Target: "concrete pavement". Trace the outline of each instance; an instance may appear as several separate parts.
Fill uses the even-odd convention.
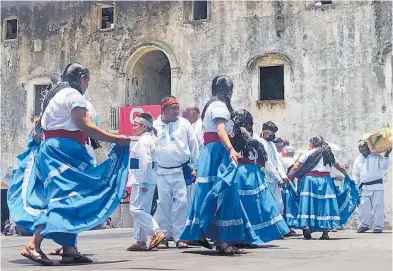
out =
[[[358,234],[353,231],[340,231],[336,233],[330,233],[331,240],[327,241],[318,240],[320,233],[313,234],[314,240],[304,240],[301,235],[269,243],[263,248],[246,250],[248,254],[229,257],[217,255],[212,251],[200,247],[196,247],[185,250],[174,249],[174,242],[171,249],[148,252],[127,252],[125,248],[133,243],[132,234],[132,229],[113,229],[115,230],[92,231],[81,234],[78,240],[78,246],[81,252],[89,255],[95,260],[94,264],[79,266],[61,266],[58,262],[61,257],[51,256],[57,266],[50,267],[41,267],[18,254],[27,242],[29,237],[1,237],[1,261],[2,270],[51,270],[172,270],[206,271],[213,270],[245,270],[250,271],[254,270],[307,271],[332,271],[345,270],[368,271],[372,270],[385,271],[392,270],[392,232],[386,232],[382,234],[374,234],[370,233]],[[58,246],[50,240],[45,240],[42,247],[46,253]]]

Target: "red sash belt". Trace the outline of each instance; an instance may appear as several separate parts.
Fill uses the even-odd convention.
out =
[[[86,142],[87,137],[81,132],[83,131],[69,131],[61,129],[58,130],[44,131],[44,137],[45,139],[56,138],[67,138],[72,139],[76,141],[80,144],[84,146]]]
[[[330,176],[330,173],[328,172],[311,171],[310,171],[306,173],[305,172],[305,176],[312,176],[317,177],[326,176]]]
[[[247,158],[241,157],[243,158],[238,158],[238,163],[241,164],[255,164],[255,163],[254,161]]]
[[[221,141],[217,133],[213,132],[207,132],[203,134],[204,140],[204,145],[207,145],[208,143],[215,142],[221,142]]]

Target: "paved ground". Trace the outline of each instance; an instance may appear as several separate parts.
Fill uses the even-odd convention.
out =
[[[346,270],[367,271],[374,270],[383,271],[392,270],[392,237],[391,232],[377,235],[372,233],[358,234],[352,231],[340,231],[336,233],[331,233],[331,241],[318,241],[319,234],[314,234],[315,240],[303,240],[301,235],[282,240],[278,240],[270,243],[263,248],[247,250],[246,255],[228,257],[215,255],[212,251],[197,247],[186,250],[179,250],[175,248],[164,250],[148,252],[128,252],[124,249],[133,242],[131,235],[131,229],[114,229],[116,230],[93,231],[82,234],[79,239],[78,246],[81,251],[91,256],[95,260],[95,264],[69,267],[59,265],[60,257],[53,257],[57,266],[51,267],[40,267],[19,255],[20,251],[27,242],[28,237],[1,237],[1,264],[2,270],[53,270],[173,270],[196,270],[201,271],[216,270],[239,270],[243,269],[249,271],[255,270],[306,271],[330,271]],[[43,246],[44,252],[57,247],[51,240],[45,240]]]

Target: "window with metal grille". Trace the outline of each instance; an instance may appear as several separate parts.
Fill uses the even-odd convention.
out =
[[[284,100],[284,68],[283,64],[278,66],[273,66],[261,67],[259,68],[260,72],[260,100]]]
[[[51,84],[47,84],[45,85],[35,85],[35,90],[34,109],[34,115],[36,116],[40,115],[42,103],[46,93],[52,86]]]
[[[113,131],[119,130],[119,122],[120,108],[118,107],[114,108],[111,108],[110,115],[110,129]]]

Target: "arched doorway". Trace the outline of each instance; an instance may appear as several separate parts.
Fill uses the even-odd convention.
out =
[[[130,59],[130,61],[126,71],[126,87],[125,92],[127,105],[136,105],[159,104],[162,97],[171,94],[173,89],[172,74],[172,70],[171,63],[166,53],[162,49],[151,47],[143,47],[134,52]]]

